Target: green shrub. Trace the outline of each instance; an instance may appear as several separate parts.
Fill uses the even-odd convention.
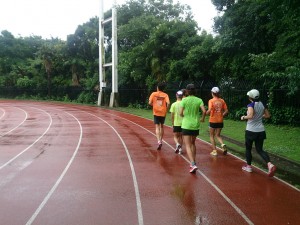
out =
[[[285,124],[294,126],[298,126],[299,125],[300,117],[300,110],[294,107],[284,107],[280,108],[272,107],[268,110],[270,110],[271,116],[271,120],[273,124]]]

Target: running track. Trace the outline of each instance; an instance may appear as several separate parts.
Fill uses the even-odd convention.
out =
[[[188,169],[189,165],[185,154],[181,156],[174,154],[172,131],[170,127],[166,127],[164,144],[161,151],[156,151],[156,140],[152,121],[131,115],[92,106],[24,101],[9,101],[1,100],[0,108],[0,225],[34,224],[47,225],[156,225],[236,225],[252,224],[261,225],[300,225],[300,192],[277,178],[268,178],[265,172],[256,168],[252,174],[240,170],[244,162],[230,154],[226,156],[219,154],[217,158],[210,157],[210,145],[197,139],[197,159],[199,169],[195,175],[189,174]]]

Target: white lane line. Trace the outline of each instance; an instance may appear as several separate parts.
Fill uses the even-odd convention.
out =
[[[77,122],[79,124],[80,130],[80,135],[77,146],[72,156],[67,165],[58,179],[54,185],[48,193],[42,202],[31,217],[27,222],[26,225],[28,225],[32,224],[40,212],[44,207],[52,195],[55,191],[62,180],[73,162],[76,155],[77,155],[82,139],[82,133],[83,133],[81,124],[79,120],[73,115],[67,112],[64,113],[66,113],[73,117]]]
[[[52,124],[52,119],[51,115],[47,112],[43,110],[36,108],[37,109],[41,111],[42,111],[47,114],[50,119],[50,122],[47,128],[41,136],[39,137],[30,145],[18,154],[2,165],[0,166],[0,170],[7,166],[8,165],[15,160],[29,149],[42,138],[45,136],[45,135],[49,130]],[[32,108],[34,108],[33,106]]]
[[[143,219],[142,209],[140,196],[138,184],[136,175],[131,156],[125,143],[121,136],[118,132],[113,126],[103,119],[93,114],[89,113],[87,113],[101,120],[109,126],[116,134],[119,138],[122,143],[126,153],[127,157],[129,161],[130,166],[133,180],[135,192],[137,209],[138,217],[138,221],[139,225],[143,225],[144,224]]]
[[[198,169],[197,171],[212,187],[228,202],[236,211],[249,225],[254,225],[254,224],[243,212],[239,207],[234,204],[226,194],[219,189],[217,185],[212,182],[209,178]],[[112,114],[105,112],[106,113],[120,118],[134,124],[139,127],[143,129],[153,135],[156,136],[154,133],[138,124],[132,121],[125,118],[121,117],[117,115]],[[189,163],[189,161],[185,156],[181,155],[180,155],[183,159]],[[170,144],[165,141],[163,142],[171,148],[174,149]]]
[[[5,115],[5,110],[2,108],[0,108],[0,109],[3,113],[0,118],[0,121]]]
[[[25,113],[25,118],[24,119],[20,124],[9,131],[5,133],[0,135],[0,138],[10,133],[19,127],[27,120],[28,116],[27,112],[24,110],[20,108],[16,107],[14,108],[17,108]]]

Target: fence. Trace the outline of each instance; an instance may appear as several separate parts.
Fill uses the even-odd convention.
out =
[[[263,103],[268,106],[272,116],[270,122],[276,124],[287,124],[296,126],[300,126],[300,98],[296,96],[288,96],[288,90],[276,89],[271,92],[263,86],[258,87],[254,87],[247,81],[224,82],[220,85],[216,85],[212,81],[191,82],[196,85],[197,92],[196,96],[201,97],[206,106],[211,96],[211,89],[214,85],[220,87],[221,91],[221,96],[226,102],[230,112],[229,116],[233,119],[239,119],[241,115],[246,113],[246,107],[249,102],[247,95],[248,91],[254,88],[258,89],[260,92],[260,98]],[[120,97],[119,102],[120,106],[134,105],[140,107],[147,107],[149,95],[155,90],[149,91],[144,89],[124,88],[119,88],[119,95]],[[176,100],[175,93],[179,90],[184,88],[190,82],[169,83],[165,91],[169,96],[172,103]]]
[[[249,101],[246,92],[253,88],[247,81],[233,82],[222,82],[218,85],[211,81],[207,80],[190,82],[195,84],[197,92],[196,96],[201,97],[206,106],[211,96],[211,88],[214,86],[219,86],[221,90],[221,96],[227,103],[230,113],[230,117],[237,120],[241,113],[246,113],[246,106]],[[289,96],[287,90],[278,89],[271,92],[263,86],[254,88],[259,90],[261,94],[261,99],[264,103],[269,105],[272,116],[272,123],[279,124],[288,124],[298,126],[300,126],[300,100],[299,96]],[[52,95],[51,99],[58,100],[66,100],[75,101],[83,103],[96,103],[98,94],[95,90],[85,90],[80,87],[56,87],[51,90]],[[125,107],[132,105],[143,108],[148,107],[148,99],[152,91],[155,90],[140,89],[133,87],[119,87],[119,105]],[[0,87],[0,98],[19,98],[24,96],[34,98],[47,99],[48,90],[44,89],[30,89],[32,88],[23,89],[12,87]],[[167,92],[170,97],[171,102],[175,102],[176,98],[175,93],[179,90],[185,88],[188,83],[191,83],[187,81],[185,82],[177,82],[169,83],[165,91]],[[104,94],[104,103],[108,106],[111,91],[111,87],[107,87]]]

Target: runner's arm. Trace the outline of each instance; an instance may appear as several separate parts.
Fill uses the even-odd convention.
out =
[[[202,109],[202,116],[200,121],[203,122],[205,121],[206,111],[205,107],[204,106],[203,104],[202,106],[200,106],[201,111]]]

